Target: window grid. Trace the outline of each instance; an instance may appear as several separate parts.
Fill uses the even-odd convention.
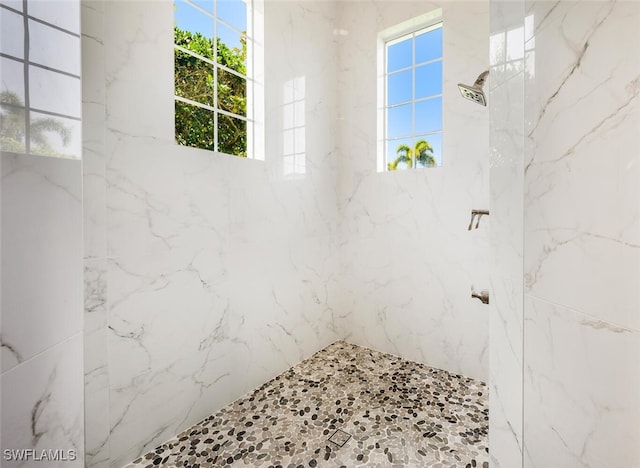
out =
[[[249,130],[255,122],[254,116],[248,114],[252,106],[249,100],[254,98],[253,89],[253,78],[230,68],[218,62],[218,25],[222,24],[227,28],[245,39],[247,44],[247,52],[251,49],[250,45],[255,39],[251,30],[253,23],[253,10],[251,0],[241,0],[246,4],[247,12],[247,31],[241,31],[218,16],[218,0],[213,0],[213,14],[189,0],[182,0],[182,3],[190,6],[211,19],[213,23],[213,39],[212,43],[214,60],[209,59],[174,43],[174,49],[190,55],[212,66],[213,106],[174,94],[174,101],[180,102],[211,111],[213,115],[213,137],[214,151],[220,152],[219,139],[219,116],[224,115],[245,122],[245,130],[248,140],[253,137]],[[244,80],[245,84],[245,95],[247,103],[244,116],[221,108],[218,95],[219,70],[232,74]],[[249,61],[254,60],[251,55],[247,53],[245,67],[249,69]],[[254,157],[247,152],[246,157]],[[246,150],[251,145],[248,141]]]
[[[290,140],[283,142],[283,171],[284,175],[294,178],[305,174],[306,170],[306,151],[304,110],[305,100],[303,78],[296,78],[285,84],[285,92],[291,93],[289,100],[285,97],[283,109],[285,121],[283,127],[283,138]]]
[[[442,28],[442,22],[440,22],[429,26],[421,28],[410,33],[401,35],[385,42],[384,51],[384,110],[383,114],[384,136],[384,146],[385,162],[389,163],[392,155],[389,154],[388,143],[395,141],[410,140],[415,144],[418,138],[433,135],[442,135],[442,129],[423,132],[416,132],[416,104],[443,97],[443,93],[431,94],[424,97],[416,98],[416,71],[418,67],[426,66],[431,64],[444,62],[442,53],[436,58],[418,63],[416,63],[416,54],[417,50],[416,43],[416,37],[436,30]],[[412,74],[412,82],[411,99],[399,102],[393,104],[389,104],[389,77],[405,72],[411,70]],[[411,132],[398,136],[388,137],[389,121],[389,109],[396,108],[407,104],[411,104]],[[411,65],[388,72],[389,59],[389,50],[390,46],[404,41],[411,38],[412,44],[412,61]],[[408,167],[410,169],[417,167],[417,160],[410,160],[413,165]]]
[[[80,114],[72,115],[31,106],[30,73],[29,67],[33,67],[49,71],[59,75],[63,75],[77,80],[81,79],[80,75],[54,67],[36,62],[31,60],[30,53],[31,43],[29,22],[33,21],[73,37],[80,40],[80,34],[74,32],[29,14],[28,2],[24,1],[22,11],[0,3],[0,8],[22,16],[23,32],[23,56],[19,57],[14,55],[0,52],[0,57],[15,62],[22,64],[23,72],[23,81],[24,99],[22,105],[18,105],[8,102],[0,102],[0,108],[24,110],[24,154],[32,154],[32,141],[31,126],[32,114],[41,114],[46,116],[63,118],[69,121],[81,122]],[[56,156],[79,158],[80,154],[57,154]],[[36,150],[35,154],[42,154]]]

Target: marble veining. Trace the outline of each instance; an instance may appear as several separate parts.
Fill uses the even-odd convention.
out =
[[[522,413],[523,331],[522,276],[524,256],[523,233],[523,163],[524,137],[522,120],[524,95],[524,48],[526,32],[523,5],[518,2],[491,2],[490,42],[490,86],[489,101],[491,156],[490,161],[490,185],[491,227],[490,232],[491,270],[490,339],[490,413],[489,436],[491,443],[490,461],[493,468],[521,468],[524,439]]]
[[[456,84],[487,69],[489,2],[412,2],[368,1],[365,8],[361,2],[340,2],[336,28],[347,33],[336,36],[339,61],[338,113],[340,117],[339,150],[343,156],[338,187],[340,208],[339,278],[343,286],[341,296],[349,341],[484,380],[488,378],[488,330],[487,307],[469,297],[470,286],[483,290],[489,283],[488,259],[489,223],[473,231],[467,231],[470,209],[489,206],[488,108],[475,105],[460,97]],[[381,174],[376,172],[377,111],[376,44],[378,32],[437,8],[442,8],[444,34],[443,107],[443,166],[439,168]],[[406,323],[414,324],[408,331]]]
[[[174,438],[132,462],[126,468],[151,467],[205,467],[237,465],[254,466],[313,466],[369,467],[412,466],[449,468],[464,467],[488,467],[488,406],[486,385],[482,382],[344,342],[338,341],[181,433]]]

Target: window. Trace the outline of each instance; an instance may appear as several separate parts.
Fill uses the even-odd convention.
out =
[[[442,42],[442,21],[425,25],[423,21],[419,27],[415,27],[416,20],[410,22],[414,27],[410,32],[406,32],[406,25],[402,25],[405,33],[387,38],[383,37],[383,68],[382,72],[383,102],[379,107],[382,111],[383,133],[380,169],[389,171],[440,166],[442,162],[442,72],[443,63]]]
[[[286,178],[295,179],[304,176],[306,170],[305,145],[305,77],[301,76],[285,82],[283,92],[283,173]]]
[[[81,159],[81,124],[80,7],[79,2],[9,2],[0,4],[0,150],[9,152],[75,159]]]
[[[175,0],[174,5],[174,19],[175,137],[178,144],[210,150],[242,157],[254,157],[255,103],[253,72],[255,68],[253,57],[255,46],[252,0]]]

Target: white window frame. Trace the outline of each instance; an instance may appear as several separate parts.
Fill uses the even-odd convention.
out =
[[[264,50],[263,46],[264,28],[264,0],[242,0],[247,6],[247,27],[246,31],[247,51],[246,76],[213,60],[208,59],[180,46],[173,44],[174,49],[190,55],[211,65],[213,69],[214,106],[197,102],[174,94],[174,102],[177,101],[211,111],[214,117],[214,152],[233,156],[237,155],[219,152],[218,129],[218,115],[224,115],[241,120],[246,122],[247,144],[247,154],[246,159],[253,159],[264,160]],[[225,110],[218,107],[218,97],[217,86],[219,69],[245,79],[247,101],[246,116],[239,115]],[[217,27],[219,23],[239,34],[243,33],[235,27],[216,16],[218,0],[214,0],[214,13],[208,12],[190,0],[180,0],[212,19],[213,25],[213,57],[217,57]],[[174,117],[174,132],[175,130],[175,115]]]
[[[387,139],[387,127],[386,116],[388,107],[387,102],[387,51],[388,45],[412,35],[418,35],[426,29],[431,28],[443,27],[442,9],[437,9],[381,31],[377,38],[377,166],[377,172],[388,172],[387,165],[387,142],[391,139]],[[411,102],[412,104],[435,97],[436,95],[415,101],[415,80],[414,78]],[[415,49],[411,68],[415,76]],[[443,130],[431,134],[443,134]],[[441,59],[444,63],[444,52]],[[411,137],[415,136],[412,129]],[[415,113],[411,112],[414,119]]]

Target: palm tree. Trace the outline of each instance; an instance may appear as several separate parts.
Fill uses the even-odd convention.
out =
[[[16,152],[25,152],[25,109],[24,104],[16,94],[10,91],[1,91],[0,96],[0,142],[3,149]],[[32,119],[29,128],[30,142],[36,146],[32,153],[52,155],[59,155],[49,144],[47,133],[57,133],[60,137],[64,146],[68,145],[71,133],[70,129],[55,119],[50,117]]]
[[[397,169],[398,164],[403,163],[407,164],[408,167],[415,167],[418,162],[427,167],[435,167],[436,163],[433,153],[433,147],[425,140],[418,140],[413,149],[404,143],[397,148],[397,156],[395,160],[388,163],[388,170],[392,171]]]

